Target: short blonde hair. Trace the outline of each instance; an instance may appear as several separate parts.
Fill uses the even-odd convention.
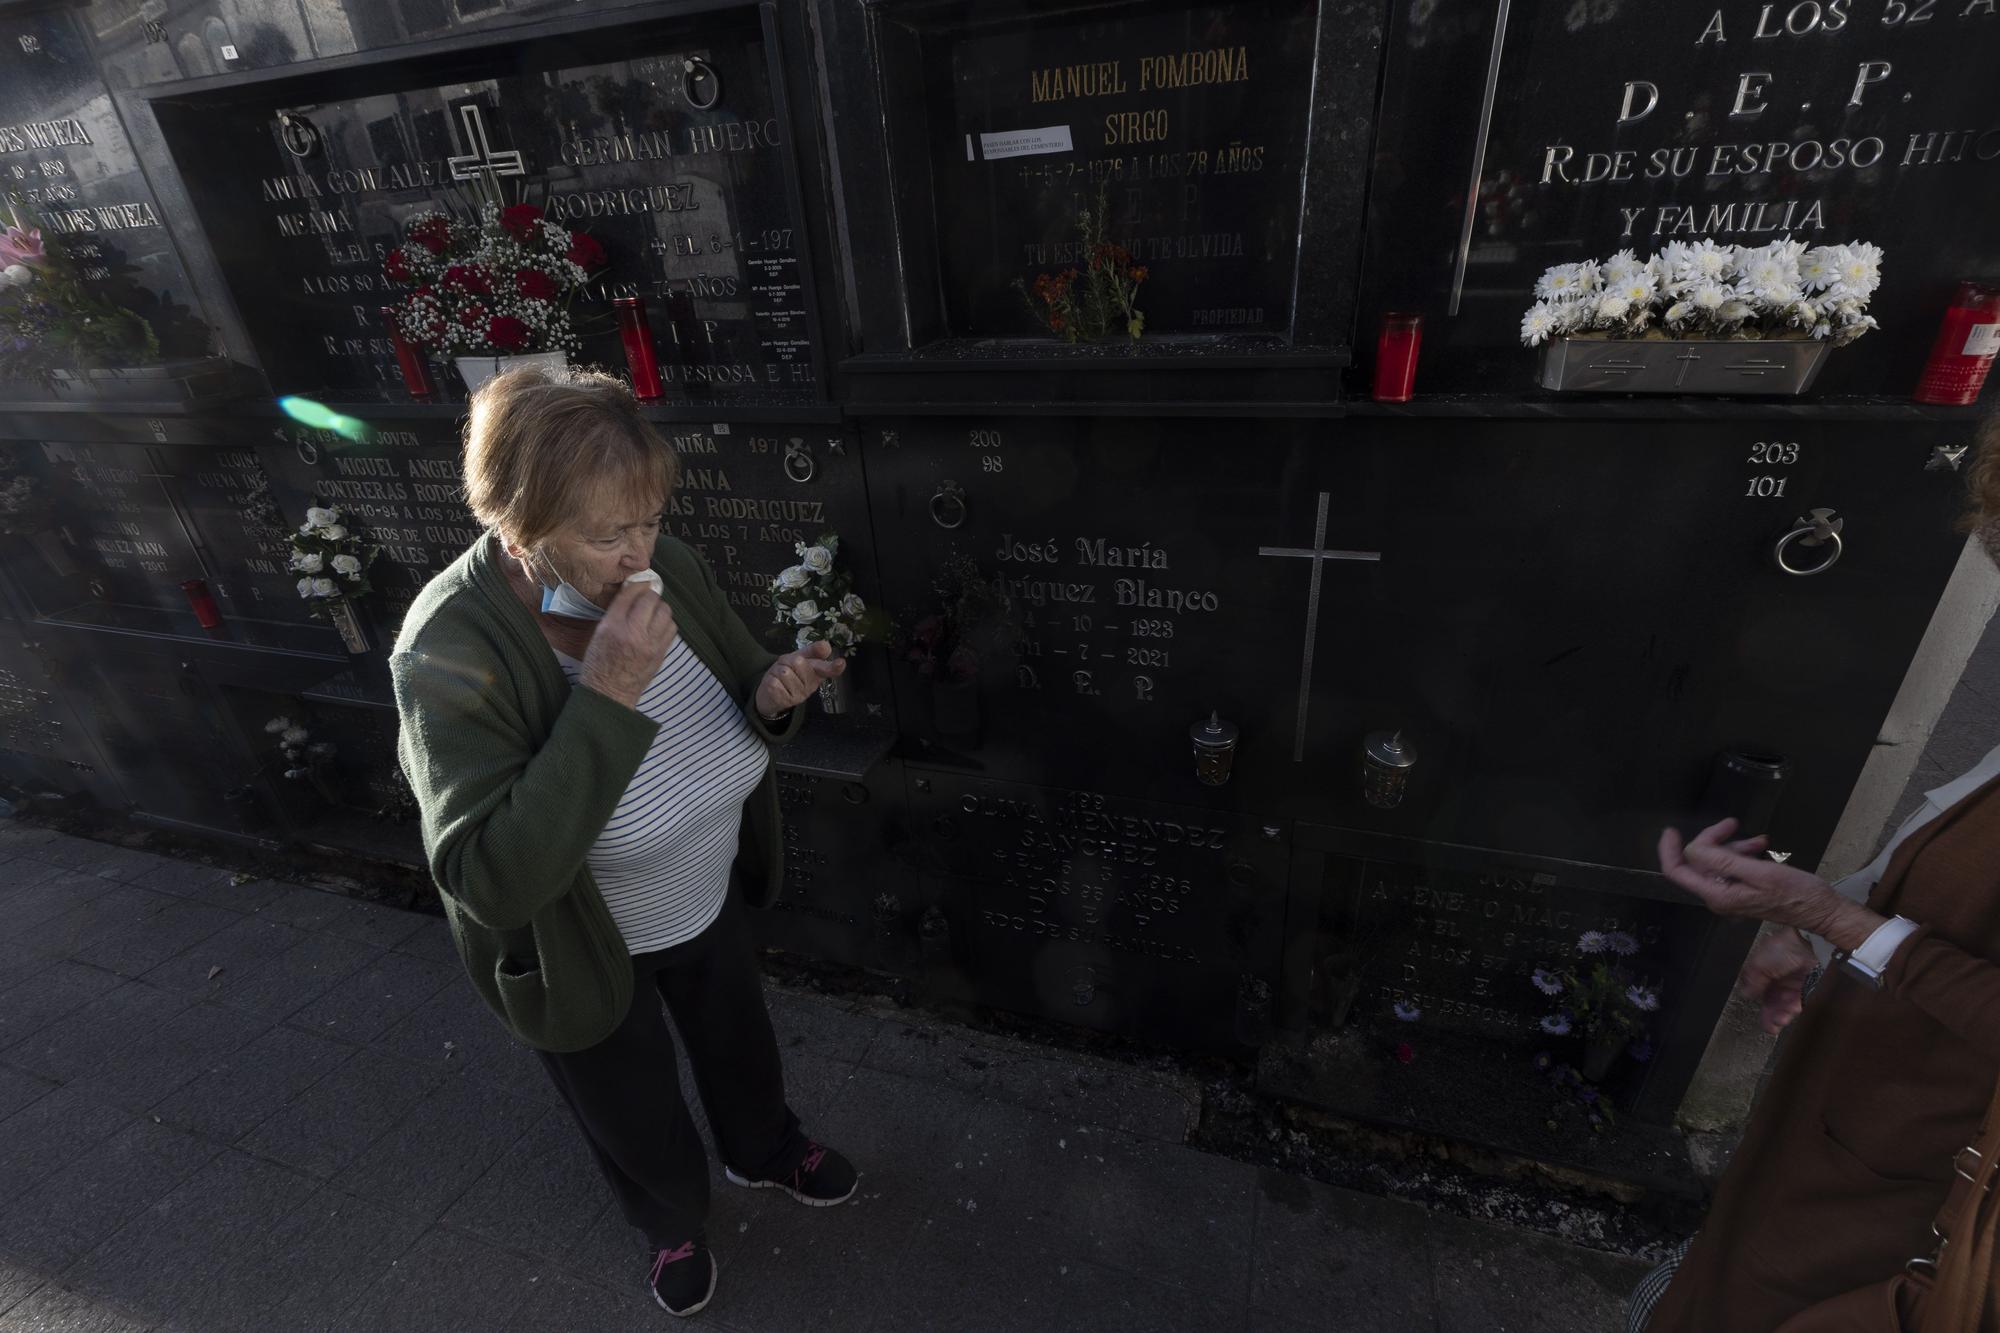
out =
[[[610,496],[643,495],[656,490],[664,504],[678,478],[678,458],[671,444],[643,417],[627,385],[609,374],[581,369],[528,366],[493,377],[474,394],[463,440],[463,469],[468,505],[481,523],[531,551]]]

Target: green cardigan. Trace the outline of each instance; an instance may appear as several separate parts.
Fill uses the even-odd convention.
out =
[[[535,1048],[573,1052],[603,1041],[628,1012],[634,983],[628,950],[586,866],[586,858],[658,732],[652,719],[594,690],[571,686],[536,621],[508,582],[496,543],[484,536],[421,590],[404,622],[390,660],[401,724],[398,753],[420,808],[423,842],[458,951],[480,993],[515,1035]],[[803,721],[802,708],[777,725],[766,722],[754,707],[755,690],[776,655],[764,650],[726,601],[706,560],[682,542],[662,535],[652,559],[680,634],[697,657],[741,700],[750,725],[769,743],[787,739]],[[751,903],[766,907],[782,888],[783,848],[775,771],[769,771],[747,800],[736,870]]]

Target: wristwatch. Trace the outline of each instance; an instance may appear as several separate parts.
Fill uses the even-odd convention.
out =
[[[1883,975],[1895,953],[1904,941],[1918,929],[1917,923],[1896,915],[1875,929],[1859,947],[1851,951],[1837,951],[1834,956],[1835,965],[1847,975],[1874,989],[1881,989]]]

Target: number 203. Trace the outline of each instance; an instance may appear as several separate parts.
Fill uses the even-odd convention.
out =
[[[1801,447],[1795,442],[1760,442],[1754,443],[1747,461],[1752,464],[1771,465],[1785,465],[1797,463]]]

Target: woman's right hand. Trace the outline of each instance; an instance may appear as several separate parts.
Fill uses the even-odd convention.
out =
[[[635,709],[642,694],[650,686],[676,636],[678,630],[670,607],[655,591],[643,584],[628,584],[622,587],[596,627],[582,662],[581,684]]]

